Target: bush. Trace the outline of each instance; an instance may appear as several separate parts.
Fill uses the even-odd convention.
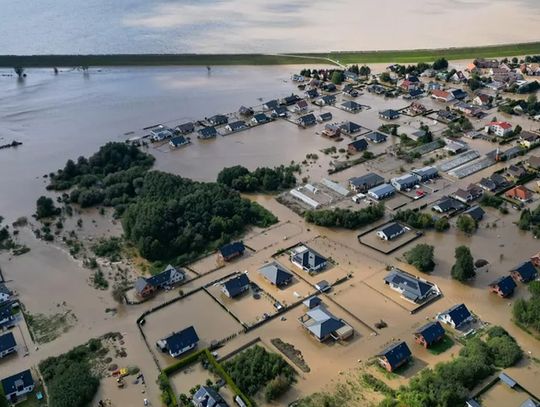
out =
[[[401,221],[417,229],[430,229],[434,227],[435,222],[432,216],[429,214],[409,209],[405,210],[398,210],[393,219],[397,221]]]
[[[249,396],[254,396],[261,389],[277,377],[281,377],[280,381],[272,384],[270,390],[267,389],[270,395],[277,397],[279,391],[284,390],[282,380],[286,381],[289,385],[295,381],[295,372],[279,355],[270,353],[260,346],[254,346],[242,352],[232,359],[223,363],[223,368],[242,392]]]
[[[119,261],[121,257],[122,247],[123,247],[121,238],[115,237],[111,237],[109,238],[104,238],[100,239],[98,243],[92,246],[92,250],[97,256],[107,258],[112,261]]]
[[[424,244],[417,244],[414,248],[404,254],[404,256],[408,263],[412,265],[422,272],[432,272],[435,266],[434,257],[434,247],[430,245]]]
[[[39,219],[47,218],[56,216],[60,214],[60,209],[55,207],[53,199],[43,196],[38,198],[36,205],[36,218]]]
[[[316,210],[306,211],[304,215],[305,220],[310,223],[313,223],[319,226],[332,227],[340,227],[350,229],[356,229],[367,225],[383,218],[384,214],[384,205],[381,203],[355,211],[337,208],[333,210]]]
[[[265,387],[264,393],[266,402],[270,402],[278,398],[283,394],[287,392],[291,385],[290,381],[286,376],[280,375],[269,381]]]

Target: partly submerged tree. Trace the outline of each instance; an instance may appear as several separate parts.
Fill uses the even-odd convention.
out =
[[[24,69],[23,67],[15,67],[13,68],[15,72],[19,78],[23,78],[25,76]]]
[[[472,255],[468,247],[464,246],[458,246],[455,251],[455,256],[456,262],[451,270],[451,274],[453,278],[457,280],[462,282],[467,280],[475,276],[474,264]]]

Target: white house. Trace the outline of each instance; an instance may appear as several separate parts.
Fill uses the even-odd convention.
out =
[[[377,231],[376,233],[379,238],[383,240],[389,241],[394,239],[405,233],[408,229],[397,223],[393,223]]]
[[[153,141],[161,141],[172,137],[173,136],[173,132],[169,129],[165,127],[160,125],[150,131],[150,136]]]
[[[177,357],[195,348],[199,342],[199,338],[193,326],[189,326],[191,327],[186,328],[181,331],[173,333],[168,337],[164,339],[157,341],[156,345],[160,350],[164,352],[168,352],[172,357]]]
[[[490,133],[494,134],[500,137],[504,137],[508,135],[512,132],[512,126],[510,123],[506,122],[491,122],[485,125],[485,132],[489,134]]]
[[[437,317],[440,321],[449,325],[456,329],[470,322],[474,321],[474,318],[470,312],[464,304],[458,304],[445,311],[439,314]]]
[[[4,302],[8,301],[12,294],[11,292],[4,283],[0,283],[0,304]]]

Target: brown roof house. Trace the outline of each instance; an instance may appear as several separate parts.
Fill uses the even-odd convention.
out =
[[[521,202],[526,202],[530,201],[532,197],[532,193],[529,189],[522,185],[520,185],[511,189],[505,193],[505,196],[511,199],[513,199],[517,200]]]

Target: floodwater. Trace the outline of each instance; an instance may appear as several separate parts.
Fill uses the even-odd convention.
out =
[[[122,141],[128,138],[124,133],[160,123],[198,119],[215,114],[235,111],[242,105],[250,106],[261,104],[263,100],[288,95],[295,89],[288,78],[300,68],[291,66],[275,67],[216,67],[208,74],[206,67],[174,68],[144,68],[95,70],[86,75],[76,71],[63,71],[56,77],[51,70],[29,70],[27,78],[21,83],[13,77],[2,75],[12,73],[6,69],[0,71],[0,145],[16,140],[24,143],[20,148],[0,150],[0,211],[4,217],[15,217],[32,213],[37,197],[44,193],[45,180],[43,176],[63,166],[66,160],[95,152],[100,145],[112,140]],[[251,164],[269,165],[281,163],[277,153],[260,152],[268,149],[268,141],[262,145],[250,142],[251,151],[238,160],[237,152],[239,144],[223,143],[222,137],[207,144],[194,158],[192,162],[198,164],[188,175],[201,180],[205,162],[227,165],[241,164],[252,153]],[[219,155],[227,158],[222,161],[216,160],[216,147],[222,150]],[[196,150],[193,146],[189,146],[185,153]],[[174,162],[182,159],[177,155]]]
[[[30,0],[17,2],[0,0],[0,54],[164,53],[283,52],[349,50],[397,49],[482,45],[538,40],[538,24],[540,20],[540,3],[536,0],[413,0],[405,2],[398,0],[340,0],[331,2],[319,0],[279,0],[271,2],[260,0],[192,0],[170,1],[118,0],[113,2],[101,0],[57,0],[53,2]]]

